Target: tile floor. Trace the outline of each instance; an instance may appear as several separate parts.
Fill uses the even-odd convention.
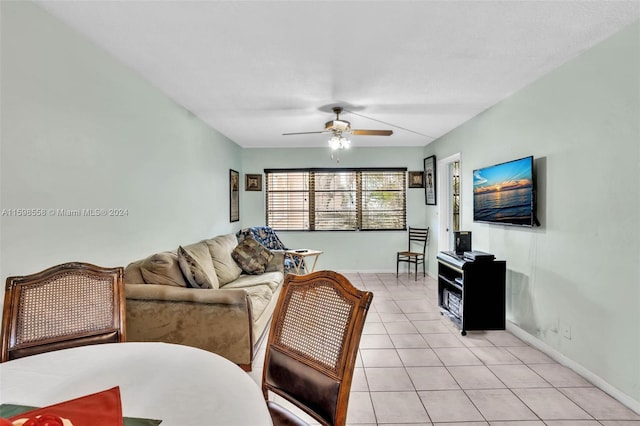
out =
[[[575,425],[640,426],[640,417],[569,369],[505,331],[470,332],[463,338],[448,318],[440,316],[437,306],[437,285],[434,279],[419,277],[417,281],[405,273],[397,280],[394,274],[345,274],[356,287],[374,292],[373,304],[369,312],[361,341],[358,361],[355,369],[348,412],[348,425],[437,425],[564,426]],[[262,349],[254,362],[252,376],[260,384],[264,354]],[[299,414],[313,424],[310,417]]]

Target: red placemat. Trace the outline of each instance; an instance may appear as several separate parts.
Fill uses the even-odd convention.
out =
[[[52,405],[25,412],[9,418],[10,422],[23,418],[30,418],[38,415],[51,414],[68,419],[76,426],[123,426],[123,419],[119,386],[110,389]]]

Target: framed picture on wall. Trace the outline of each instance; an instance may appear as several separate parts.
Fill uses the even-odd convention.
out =
[[[245,174],[245,191],[262,191],[262,175],[260,174]]]
[[[230,170],[230,222],[234,222],[239,221],[239,173],[231,168]]]
[[[436,205],[437,201],[436,195],[436,156],[432,155],[424,159],[424,177],[425,199],[426,205]]]
[[[423,188],[424,186],[424,172],[422,171],[409,171],[408,174],[408,180],[409,178],[408,187],[411,188]]]

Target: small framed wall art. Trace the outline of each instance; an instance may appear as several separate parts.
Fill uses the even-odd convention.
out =
[[[245,191],[262,191],[262,175],[260,174],[245,174]]]
[[[425,199],[426,205],[437,205],[436,182],[436,156],[432,155],[424,159],[424,177]]]
[[[424,172],[422,171],[409,171],[408,174],[408,180],[409,178],[408,187],[411,188],[423,188],[424,186]]]
[[[231,168],[230,171],[230,189],[230,222],[235,222],[239,221],[239,173]]]

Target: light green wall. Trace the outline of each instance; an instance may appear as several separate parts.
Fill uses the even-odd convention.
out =
[[[129,210],[125,217],[19,217],[1,216],[1,271],[3,283],[7,276],[27,274],[67,261],[85,261],[105,266],[122,265],[161,250],[168,250],[214,235],[236,231],[240,223],[229,223],[228,168],[241,169],[241,148],[210,128],[123,65],[31,2],[3,2],[1,6],[1,209],[35,208],[42,209],[120,208]]]
[[[640,144],[640,25],[636,23],[483,113],[425,148],[425,155],[436,154],[440,159],[460,151],[462,160],[462,229],[473,231],[473,248],[490,252],[507,261],[508,275],[507,279],[508,319],[519,328],[601,378],[634,400],[637,410],[640,405]],[[522,157],[532,155],[536,158],[540,227],[532,229],[472,223],[472,171],[477,168]],[[428,222],[438,222],[436,207],[427,210]],[[569,326],[571,339],[563,338],[563,330]],[[432,249],[431,269],[436,269],[436,260]],[[439,244],[435,237],[433,247]]]
[[[253,174],[272,167],[338,167],[397,166],[420,171],[424,157],[435,153],[440,159],[457,152],[462,153],[463,228],[473,231],[474,247],[495,253],[508,264],[508,315],[511,322],[585,368],[640,404],[640,249],[640,150],[640,24],[635,24],[425,148],[356,148],[342,154],[340,165],[329,159],[328,149],[242,149],[182,109],[147,82],[30,2],[0,2],[1,13],[1,209],[36,208],[53,209],[128,208],[126,217],[1,217],[0,271],[2,276],[31,273],[65,261],[78,260],[109,266],[122,265],[158,250],[173,250],[178,245],[264,223],[264,192],[241,192],[241,222],[229,223],[228,168]],[[471,178],[472,169],[532,154],[537,160],[541,228],[526,229],[472,223]],[[406,244],[405,232],[372,232],[316,233],[284,232],[281,236],[289,246],[324,249],[318,267],[346,271],[392,271],[395,266],[394,253]],[[408,225],[432,225],[429,272],[436,273],[438,207],[425,207],[423,189],[408,189]],[[556,324],[572,327],[570,341],[554,330]]]
[[[285,244],[292,248],[310,248],[325,251],[318,261],[317,269],[331,269],[343,272],[387,272],[396,270],[395,252],[406,249],[407,237],[406,231],[365,232],[297,232],[289,231],[277,233]],[[410,171],[423,170],[423,148],[353,148],[340,153],[340,164],[330,158],[330,149],[323,148],[271,149],[243,149],[243,170],[247,173],[263,173],[264,169],[273,168],[321,167],[405,167]],[[263,225],[265,221],[265,192],[243,192],[242,207],[243,226]],[[425,226],[425,204],[424,189],[411,188],[407,190],[407,225],[420,227]],[[356,139],[351,145],[357,145]]]

